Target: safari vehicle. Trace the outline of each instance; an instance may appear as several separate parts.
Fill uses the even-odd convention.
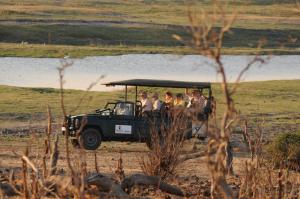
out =
[[[179,88],[190,88],[202,90],[206,90],[208,96],[206,101],[210,102],[211,98],[211,83],[195,82],[171,81],[165,80],[135,79],[132,80],[118,81],[103,84],[107,86],[125,86],[125,96],[123,101],[108,102],[103,109],[97,109],[92,113],[83,115],[69,116],[66,119],[67,126],[62,127],[63,133],[68,133],[72,141],[72,144],[79,146],[79,142],[84,149],[91,150],[96,150],[100,145],[102,141],[121,141],[144,142],[149,143],[151,139],[149,124],[148,119],[142,113],[142,106],[141,101],[138,100],[138,88],[143,87]],[[206,117],[201,125],[191,126],[188,138],[192,137],[192,133],[201,134],[206,135],[206,128],[203,127],[207,125],[208,116]],[[135,97],[134,101],[128,101],[128,87],[135,87]],[[119,113],[120,108],[126,109],[126,113]],[[208,107],[210,103],[207,104]]]

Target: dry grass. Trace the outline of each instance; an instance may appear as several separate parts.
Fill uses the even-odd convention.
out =
[[[180,154],[185,136],[185,134],[188,129],[188,118],[187,114],[184,109],[179,109],[177,110],[168,110],[167,112],[163,112],[162,115],[157,118],[152,118],[150,125],[150,129],[151,140],[149,140],[149,145],[151,149],[149,153],[141,161],[141,167],[144,173],[151,176],[160,176],[163,180],[174,175],[176,170],[177,166],[181,163]]]
[[[287,168],[280,167],[278,170],[274,169],[270,161],[264,158],[263,153],[263,148],[262,137],[263,131],[262,124],[258,124],[255,134],[252,138],[249,136],[246,123],[245,130],[245,134],[251,150],[251,159],[245,161],[244,172],[245,175],[241,178],[241,185],[238,194],[239,198],[278,198],[282,199],[284,198],[288,199],[297,198],[300,196],[299,188],[300,184],[300,179],[298,175],[295,175],[295,173]]]

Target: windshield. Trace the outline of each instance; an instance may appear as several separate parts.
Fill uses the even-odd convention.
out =
[[[133,103],[129,103],[121,102],[122,103],[117,103],[115,109],[115,113],[116,115],[120,115],[133,116],[134,114],[134,105]]]

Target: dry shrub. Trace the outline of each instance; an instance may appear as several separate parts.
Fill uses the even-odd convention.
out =
[[[166,112],[168,113],[162,114],[162,119],[149,119],[150,123],[150,132],[151,138],[150,147],[151,149],[146,158],[141,159],[141,167],[143,172],[148,175],[153,176],[159,176],[163,179],[167,178],[175,174],[176,168],[180,162],[179,161],[180,150],[181,150],[187,129],[188,125],[188,117],[185,109],[178,109],[171,111]]]
[[[300,132],[296,132],[298,133],[285,133],[277,136],[273,141],[267,148],[268,154],[274,164],[277,168],[281,166],[281,167],[299,170],[300,166]]]
[[[115,172],[115,176],[114,176],[116,180],[120,183],[121,182],[125,179],[125,174],[123,166],[122,152],[120,150],[120,156],[118,161],[117,164]]]
[[[212,7],[211,11],[201,10],[199,12],[195,11],[189,10],[188,17],[190,22],[189,31],[191,34],[191,39],[186,41],[178,35],[174,35],[174,38],[193,48],[198,54],[209,58],[213,61],[211,64],[215,69],[220,78],[223,97],[225,104],[225,110],[222,119],[218,121],[216,118],[213,118],[209,131],[210,138],[207,151],[207,162],[211,177],[211,198],[235,198],[235,194],[231,188],[227,181],[227,174],[233,172],[232,165],[233,158],[229,141],[234,125],[239,119],[239,114],[236,109],[233,97],[237,90],[240,81],[247,70],[256,63],[264,64],[266,60],[257,54],[255,57],[244,66],[243,65],[233,85],[234,86],[229,86],[228,79],[222,56],[222,52],[225,35],[231,34],[231,28],[237,17],[238,16],[236,11],[232,12],[227,12],[228,4],[224,1],[214,0],[212,3]],[[263,43],[259,41],[258,46],[258,52]]]
[[[275,198],[286,199],[299,198],[300,194],[299,190],[300,182],[300,177],[299,175],[281,167],[279,170],[274,170],[269,160],[263,157],[263,145],[262,141],[263,129],[261,124],[257,124],[256,132],[252,133],[254,136],[250,137],[247,131],[247,124],[245,130],[246,138],[249,144],[251,151],[251,159],[245,161],[244,174],[241,178],[242,183],[239,190],[238,198],[248,198],[246,199],[254,198]],[[284,140],[285,136],[283,135],[280,140]],[[299,144],[299,140],[297,140]]]
[[[11,170],[8,178],[3,182],[11,189],[2,189],[6,192],[4,196],[9,195],[13,196],[18,195],[24,198],[41,198],[46,196],[50,197],[51,196],[58,197],[57,193],[55,193],[53,187],[49,185],[48,181],[52,176],[56,175],[57,171],[57,164],[59,156],[58,145],[59,140],[58,135],[52,131],[52,119],[51,110],[48,106],[48,126],[46,131],[44,135],[45,141],[43,145],[44,146],[43,151],[44,152],[42,157],[38,155],[35,160],[31,159],[30,156],[32,156],[28,147],[26,147],[24,154],[13,153],[22,160],[22,170],[18,172]]]
[[[236,18],[236,13],[228,15],[225,8],[224,3],[218,1],[214,1],[213,8],[213,13],[210,13],[203,10],[199,13],[190,11],[188,15],[190,23],[189,29],[191,33],[192,40],[187,42],[182,40],[181,36],[173,36],[178,40],[182,41],[192,47],[198,53],[213,60],[213,65],[221,78],[221,87],[225,103],[225,109],[222,120],[220,121],[220,125],[217,125],[217,119],[212,120],[215,122],[210,129],[211,138],[208,144],[207,154],[208,166],[211,176],[211,194],[212,198],[222,195],[225,198],[233,198],[233,193],[226,180],[226,176],[231,166],[231,162],[227,160],[233,159],[228,152],[229,146],[229,141],[232,124],[236,120],[237,114],[232,97],[235,91],[236,90],[230,90],[228,84],[224,65],[221,59],[222,55],[221,51],[225,34],[230,33],[230,29]],[[242,71],[237,80],[238,83],[240,76],[244,73]],[[218,26],[221,28],[214,28]]]

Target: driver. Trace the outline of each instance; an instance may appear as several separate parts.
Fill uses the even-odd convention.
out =
[[[120,103],[118,108],[117,106],[116,113],[118,115],[130,115],[129,108],[124,104],[126,103],[121,103]]]
[[[140,93],[140,99],[142,106],[142,113],[144,113],[146,111],[152,111],[152,109],[153,107],[151,102],[148,98],[147,92],[144,91]]]

